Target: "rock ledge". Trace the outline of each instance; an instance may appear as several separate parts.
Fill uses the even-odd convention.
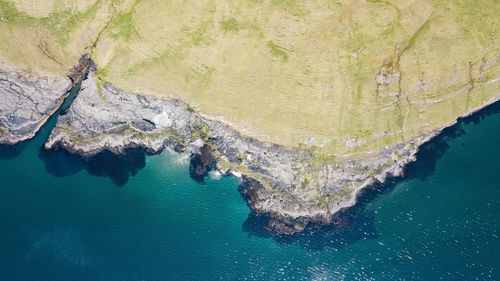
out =
[[[286,147],[262,142],[243,135],[222,122],[205,118],[179,99],[163,99],[151,96],[145,96],[126,92],[106,83],[99,87],[95,80],[92,73],[82,83],[80,92],[66,113],[58,117],[57,123],[45,145],[46,149],[61,147],[71,152],[88,157],[105,150],[118,154],[124,153],[129,148],[144,148],[153,154],[167,147],[177,151],[190,151],[192,155],[190,173],[193,178],[200,180],[213,168],[226,175],[231,173],[242,178],[243,183],[241,190],[250,207],[258,213],[270,214],[271,218],[267,228],[278,233],[290,234],[303,230],[309,222],[331,223],[333,215],[340,210],[355,205],[357,194],[365,187],[376,182],[383,182],[389,176],[400,176],[406,164],[414,160],[419,147],[438,133],[441,129],[425,133],[409,141],[385,149],[369,157],[345,160],[339,160],[329,156],[320,155],[308,149]]]

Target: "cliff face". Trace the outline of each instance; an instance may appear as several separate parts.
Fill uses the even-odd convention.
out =
[[[205,117],[180,99],[174,98],[162,98],[126,92],[96,78],[97,67],[88,55],[84,55],[76,66],[68,73],[68,78],[38,77],[19,71],[8,70],[0,80],[0,92],[7,98],[2,100],[5,128],[0,135],[5,143],[13,143],[32,136],[52,113],[57,111],[70,86],[82,82],[79,94],[68,109],[60,116],[45,145],[46,150],[59,147],[88,158],[106,149],[117,154],[126,153],[127,148],[143,148],[153,153],[159,152],[166,147],[179,152],[186,151],[191,153],[190,175],[194,178],[201,181],[210,169],[216,169],[223,174],[231,173],[244,179],[241,191],[249,206],[258,213],[265,213],[272,216],[267,228],[275,232],[289,234],[303,230],[309,222],[330,223],[334,214],[343,208],[353,205],[360,190],[376,181],[382,182],[389,176],[400,176],[405,165],[414,159],[420,145],[439,133],[443,127],[424,132],[414,138],[369,154],[340,158],[319,153],[310,147],[290,147],[264,142],[242,134],[223,122]],[[500,99],[500,95],[496,95],[466,115]]]
[[[58,117],[57,123],[45,145],[46,149],[61,147],[75,153],[87,156],[92,156],[105,149],[117,153],[125,153],[127,148],[142,147],[153,153],[158,152],[165,147],[178,151],[189,150],[192,155],[190,171],[193,178],[202,179],[210,168],[214,168],[224,174],[232,173],[243,177],[244,183],[242,191],[249,205],[258,213],[268,213],[273,218],[267,228],[280,233],[293,233],[301,230],[311,221],[329,223],[334,213],[341,209],[355,204],[357,193],[363,188],[376,181],[384,181],[387,176],[400,175],[405,164],[413,160],[419,146],[436,134],[439,130],[423,134],[410,141],[389,147],[371,156],[344,160],[322,156],[309,149],[289,148],[275,144],[265,143],[243,135],[221,122],[203,117],[179,99],[165,99],[129,93],[107,84],[98,86],[91,71],[89,78],[83,81],[80,92],[66,113]]]
[[[58,75],[41,74],[35,74],[21,69],[0,64],[0,144],[8,144],[12,145],[25,140],[32,138],[49,117],[57,111],[69,93],[70,89],[83,80],[90,69],[95,69],[95,65],[88,55],[83,55],[76,66],[72,68],[66,77]]]
[[[491,0],[479,1],[330,1],[235,1],[187,0],[172,5],[167,1],[61,0],[54,6],[52,1],[38,2],[33,10],[26,1],[0,0],[0,34],[9,40],[0,40],[0,59],[16,66],[54,74],[38,76],[5,67],[0,77],[0,143],[13,143],[31,137],[61,102],[72,82],[76,85],[90,71],[91,77],[83,81],[80,95],[65,115],[61,115],[46,147],[59,146],[87,157],[106,149],[118,154],[130,147],[142,147],[156,153],[166,146],[179,151],[187,149],[194,154],[190,174],[200,181],[210,168],[242,175],[245,182],[243,192],[251,207],[258,212],[269,213],[274,217],[268,228],[287,233],[300,230],[311,220],[327,223],[338,209],[354,204],[357,193],[368,184],[402,172],[402,167],[413,159],[420,145],[462,116],[497,100],[500,89],[500,12],[500,2]],[[77,58],[88,51],[97,65],[86,55],[68,75],[69,79],[62,77]]]
[[[208,116],[216,117],[248,136],[264,141],[292,147],[307,146],[325,154],[346,158],[360,154],[371,154],[384,148],[411,140],[422,133],[444,126],[463,114],[479,106],[500,91],[500,12],[500,2],[492,0],[476,1],[445,0],[369,1],[364,0],[342,1],[319,0],[270,1],[185,0],[173,4],[169,1],[64,0],[50,1],[0,0],[0,33],[5,40],[0,40],[0,60],[19,67],[63,75],[83,53],[89,52],[99,67],[96,77],[126,91],[163,97],[175,95]]]
[[[45,122],[59,107],[62,103],[72,85],[70,79],[63,77],[50,75],[38,76],[26,73],[19,69],[0,65],[0,144],[15,144],[19,142],[33,137],[38,130]]]

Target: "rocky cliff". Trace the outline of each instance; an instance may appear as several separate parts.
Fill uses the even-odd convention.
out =
[[[94,76],[98,68],[88,55],[84,55],[66,78],[47,76],[42,77],[3,66],[0,78],[0,92],[5,98],[0,99],[0,142],[12,144],[31,137],[59,107],[71,87],[82,82],[78,95],[69,108],[61,114],[45,145],[46,149],[62,148],[85,157],[90,157],[106,150],[119,154],[126,153],[128,148],[143,148],[154,154],[165,148],[191,153],[190,175],[201,182],[211,169],[216,169],[223,174],[231,174],[243,178],[241,192],[251,208],[258,213],[270,214],[271,219],[266,227],[274,232],[289,234],[303,230],[309,222],[330,223],[335,213],[344,208],[354,205],[358,194],[365,187],[375,182],[383,182],[389,176],[401,175],[406,164],[414,160],[420,146],[440,132],[446,126],[422,133],[413,139],[366,154],[344,158],[336,157],[315,151],[314,147],[290,147],[261,141],[243,134],[223,122],[206,117],[177,97],[163,98],[126,92]],[[500,99],[498,94],[477,108],[466,113],[465,116]]]
[[[193,177],[202,179],[212,167],[224,174],[232,173],[244,180],[242,192],[248,203],[257,213],[266,213],[272,215],[268,228],[276,232],[289,234],[302,230],[310,222],[330,223],[333,215],[341,209],[355,204],[358,192],[376,181],[384,181],[387,176],[396,176],[401,174],[406,163],[413,161],[420,145],[438,133],[440,129],[424,133],[409,141],[389,147],[371,155],[357,158],[342,159],[320,154],[308,148],[291,148],[275,144],[265,143],[243,135],[225,124],[202,116],[187,104],[176,98],[160,98],[129,93],[106,83],[100,83],[91,71],[87,79],[82,82],[80,93],[66,113],[58,117],[57,123],[45,146],[47,150],[57,147],[88,157],[105,150],[120,154],[126,152],[127,148],[144,148],[154,154],[166,147],[178,151],[188,150],[192,155],[190,172]]]
[[[32,138],[40,128],[54,112],[56,112],[62,104],[64,100],[68,95],[71,88],[82,81],[91,66],[95,68],[92,61],[88,55],[84,55],[76,66],[71,69],[67,77],[44,74],[35,74],[18,68],[10,67],[0,63],[0,144],[8,144],[12,145],[24,140]]]
[[[51,75],[37,76],[33,74],[24,72],[20,69],[9,67],[4,65],[0,65],[0,144],[15,144],[19,142],[33,137],[38,130],[46,121],[59,107],[62,103],[72,85],[70,79]]]

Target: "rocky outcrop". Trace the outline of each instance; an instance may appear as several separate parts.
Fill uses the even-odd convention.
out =
[[[199,150],[193,153],[190,163],[189,171],[192,178],[196,180],[201,182],[208,175],[209,171],[215,167],[217,158],[214,154],[212,147],[205,143]]]
[[[84,54],[79,60],[77,65],[71,69],[67,75],[67,77],[69,77],[73,83],[75,85],[86,79],[88,73],[92,71],[93,72],[95,72],[97,67],[93,60],[91,58],[89,54]]]
[[[98,88],[92,76],[82,82],[80,92],[66,113],[58,117],[57,122],[45,146],[49,148],[56,146],[63,147],[71,152],[86,156],[92,156],[104,150],[108,150],[117,154],[124,153],[127,148],[143,147],[152,153],[158,152],[166,146],[179,150],[184,150],[189,139],[198,140],[191,144],[194,152],[205,144],[194,135],[195,131],[194,126],[202,120],[183,103],[177,100],[166,100],[145,96],[130,94],[115,88],[108,84]]]
[[[15,144],[21,141],[32,138],[40,128],[47,120],[60,106],[67,95],[72,85],[71,81],[66,77],[62,77],[51,75],[47,75],[39,76],[16,68],[12,68],[4,65],[0,65],[0,144]]]
[[[387,176],[400,175],[408,162],[413,161],[420,145],[434,136],[438,131],[428,132],[404,143],[389,147],[370,156],[348,159],[341,159],[316,153],[309,149],[291,148],[264,142],[245,136],[222,122],[203,117],[181,100],[174,98],[166,99],[129,93],[116,88],[109,84],[98,86],[91,73],[88,79],[82,82],[80,93],[66,113],[58,117],[57,123],[45,145],[46,149],[61,147],[71,152],[90,157],[106,149],[117,154],[124,153],[127,148],[143,147],[154,154],[166,147],[179,151],[189,150],[192,154],[190,173],[195,178],[202,179],[207,173],[209,169],[214,168],[224,174],[232,173],[242,177],[244,183],[241,190],[249,205],[258,213],[268,213],[272,218],[267,226],[272,231],[289,234],[302,230],[310,222],[330,223],[334,214],[341,209],[355,204],[358,192],[368,185],[378,181],[384,181]]]
[[[88,54],[84,54],[81,58],[76,66],[70,70],[69,74],[65,77],[52,75],[45,75],[41,76],[26,72],[20,69],[10,67],[0,64],[0,144],[15,144],[21,141],[32,138],[36,133],[52,114],[56,112],[62,104],[69,93],[70,89],[82,81],[90,69],[95,70],[95,65]]]

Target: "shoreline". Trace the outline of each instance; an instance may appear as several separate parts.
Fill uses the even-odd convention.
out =
[[[0,64],[0,93],[4,95],[3,99],[0,103],[0,144],[13,145],[33,138],[36,134],[47,122],[63,105],[65,101],[70,95],[71,91],[84,79],[86,74],[91,67],[89,55],[84,55],[80,59],[77,65],[70,70],[67,76],[63,77],[42,73],[27,73],[22,69]],[[19,112],[19,108],[12,112],[11,106],[16,103],[24,105],[22,107],[29,107],[29,111]],[[35,93],[39,93],[38,99],[32,95]],[[33,116],[32,112],[38,112],[38,116]],[[38,108],[43,104],[41,110]],[[17,98],[17,101],[12,101]]]
[[[336,214],[357,204],[360,194],[375,183],[383,183],[389,179],[403,176],[406,165],[415,161],[421,146],[439,135],[443,130],[456,124],[459,119],[465,118],[500,100],[500,95],[494,96],[480,106],[466,112],[450,123],[437,129],[423,133],[408,141],[385,148],[373,156],[338,160],[315,154],[311,149],[294,148],[263,142],[244,135],[219,119],[210,119],[192,109],[187,103],[178,98],[165,99],[125,92],[108,83],[98,84],[92,79],[97,67],[89,56],[83,56],[76,67],[72,69],[68,75],[74,86],[81,82],[82,88],[64,114],[57,117],[57,122],[45,144],[47,150],[59,147],[87,159],[106,150],[118,155],[123,154],[129,149],[142,148],[148,153],[158,153],[167,147],[177,152],[187,151],[191,154],[190,175],[201,182],[212,169],[223,175],[239,175],[243,180],[240,192],[252,210],[258,214],[268,214],[271,218],[266,228],[275,233],[290,235],[303,230],[310,223],[330,224]],[[41,125],[61,107],[63,100]]]
[[[478,107],[460,116],[452,122],[438,129],[433,130],[431,134],[425,139],[417,145],[417,148],[411,159],[406,162],[402,168],[401,173],[394,175],[389,175],[382,180],[384,181],[378,181],[369,183],[362,187],[361,187],[354,192],[353,197],[352,204],[344,206],[338,209],[332,213],[332,216],[344,210],[348,209],[357,205],[359,198],[365,190],[376,184],[385,184],[388,179],[393,178],[399,178],[404,177],[404,168],[409,164],[413,162],[418,161],[417,155],[420,151],[421,147],[427,143],[440,136],[443,132],[445,130],[457,124],[461,118],[462,119],[467,118],[484,109],[489,106],[494,104],[500,101],[500,93],[498,95],[492,98]]]
[[[74,86],[68,78],[61,78],[52,75],[36,76],[33,74],[26,74],[20,69],[0,65],[0,85],[0,92],[3,97],[0,103],[0,144],[13,145],[33,138],[36,134],[52,115],[56,113],[69,95],[70,91]],[[41,92],[39,100],[35,100],[31,95],[34,92]],[[13,110],[13,105],[17,103],[21,104],[26,108]],[[44,99],[46,103],[41,110],[39,108]],[[32,115],[36,112],[36,116]]]

